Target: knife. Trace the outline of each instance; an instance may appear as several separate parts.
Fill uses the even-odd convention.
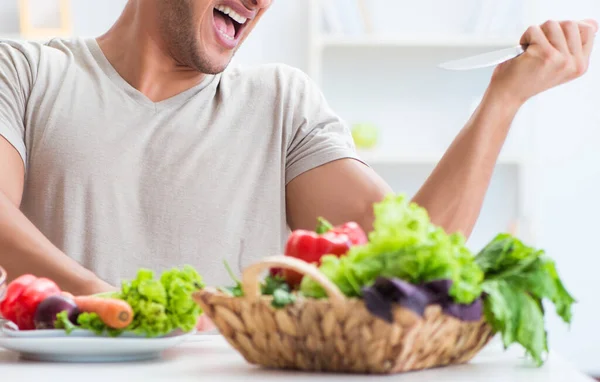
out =
[[[481,54],[465,58],[446,62],[439,65],[440,68],[450,70],[468,70],[488,67],[497,65],[504,62],[517,57],[524,53],[528,46],[519,45],[514,47],[499,50]]]

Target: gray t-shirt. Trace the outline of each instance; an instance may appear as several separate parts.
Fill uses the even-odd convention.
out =
[[[170,267],[188,264],[195,266],[210,285],[230,283],[223,261],[238,269],[238,253],[243,249],[241,267],[246,266],[262,257],[280,254],[287,236],[285,185],[303,172],[337,159],[357,157],[348,127],[328,106],[319,90],[301,71],[282,65],[267,65],[243,69],[233,67],[218,75],[206,77],[202,83],[169,99],[155,103],[127,83],[110,64],[94,39],[56,39],[46,44],[11,42],[0,43],[0,132],[20,153],[26,166],[26,179],[22,211],[50,240],[67,254],[107,281],[118,285],[122,279],[134,277],[138,268],[144,267],[159,272]]]

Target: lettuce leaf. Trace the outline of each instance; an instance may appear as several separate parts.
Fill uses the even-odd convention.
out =
[[[533,359],[539,367],[543,362],[542,355],[548,350],[546,334],[544,327],[544,315],[540,300],[522,291],[519,287],[515,286],[504,280],[495,280],[484,283],[483,289],[486,294],[484,301],[484,312],[487,321],[495,331],[501,334],[505,348],[514,343],[519,343]]]
[[[332,255],[324,256],[321,260],[320,270],[349,297],[361,297],[364,287],[372,285],[378,277],[393,278],[416,284],[445,279],[453,281],[450,293],[455,302],[468,305],[481,295],[481,284],[484,274],[474,261],[474,256],[465,245],[465,237],[459,234],[446,234],[443,229],[432,224],[425,209],[411,202],[403,195],[389,195],[380,203],[374,204],[374,216],[373,230],[369,235],[369,241],[366,245],[352,247],[346,255],[339,258]],[[315,298],[325,298],[325,291],[309,277],[304,277],[300,288],[304,295]]]
[[[565,323],[570,323],[572,318],[572,306],[576,301],[566,289],[558,274],[554,261],[548,258],[543,251],[527,246],[519,240],[507,234],[500,234],[485,247],[476,257],[476,262],[485,273],[485,280],[481,287],[485,293],[484,306],[485,317],[495,331],[501,333],[505,348],[516,342],[523,346],[527,353],[540,366],[543,362],[543,354],[548,351],[547,335],[545,331],[543,301],[547,300],[554,304],[557,313]]]
[[[140,268],[135,279],[123,282],[120,291],[105,297],[118,298],[127,301],[134,311],[134,317],[132,322],[127,328],[120,330],[112,329],[105,325],[96,313],[83,313],[78,316],[78,327],[92,331],[99,335],[106,334],[113,337],[118,336],[124,332],[130,332],[148,337],[157,337],[166,335],[177,329],[187,332],[193,330],[202,311],[192,298],[193,292],[204,287],[201,276],[190,266],[185,266],[181,269],[173,268],[162,273],[161,277],[157,279],[152,271]]]

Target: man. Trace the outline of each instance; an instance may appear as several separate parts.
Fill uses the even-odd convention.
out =
[[[243,69],[226,68],[232,57],[270,5],[270,0],[130,0],[111,30],[96,39],[54,40],[45,45],[9,42],[0,44],[0,262],[13,278],[26,272],[49,277],[74,294],[89,294],[112,289],[143,266],[159,271],[186,263],[196,266],[209,284],[229,283],[222,260],[234,265],[241,250],[244,265],[264,256],[280,253],[289,229],[312,228],[320,215],[334,222],[357,221],[368,231],[372,223],[372,204],[391,191],[384,181],[357,157],[348,129],[329,107],[316,87],[302,72],[279,64]],[[494,166],[516,112],[532,96],[585,74],[598,25],[594,22],[551,22],[529,28],[520,42],[530,45],[524,55],[497,67],[481,104],[413,200],[428,209],[433,221],[451,232],[459,231],[468,236],[479,214]]]

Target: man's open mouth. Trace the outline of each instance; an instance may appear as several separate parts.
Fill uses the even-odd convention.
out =
[[[226,39],[233,41],[235,41],[242,31],[248,20],[229,7],[224,5],[220,5],[214,8],[214,22],[219,33]]]

